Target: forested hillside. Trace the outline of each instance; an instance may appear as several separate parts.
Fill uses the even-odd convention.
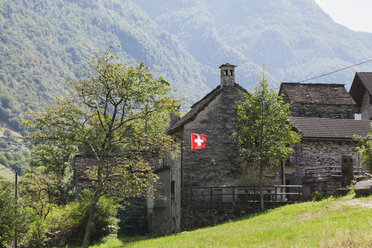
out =
[[[335,23],[311,0],[159,0],[155,1],[141,0],[64,0],[1,0],[0,5],[0,121],[5,122],[17,131],[20,127],[20,115],[30,110],[37,110],[46,103],[53,101],[53,97],[64,93],[62,81],[78,78],[81,74],[83,67],[95,53],[104,51],[110,46],[120,45],[115,52],[126,63],[143,62],[171,82],[172,86],[178,88],[175,97],[186,97],[190,105],[218,84],[218,65],[228,62],[237,65],[237,82],[248,89],[259,80],[263,63],[272,77],[270,81],[276,86],[282,81],[298,81],[360,62],[372,58],[372,34],[352,31]],[[343,83],[350,84],[355,71],[369,71],[372,65],[367,64],[315,80],[315,82]]]
[[[108,0],[102,1],[90,1],[86,0],[72,1],[60,1],[40,0],[36,1],[16,0],[5,0],[0,2],[0,102],[0,120],[5,121],[15,129],[19,129],[19,114],[31,110],[39,109],[42,105],[53,100],[54,96],[64,93],[62,81],[78,78],[83,67],[95,53],[105,51],[110,46],[122,46],[115,51],[126,63],[144,62],[171,82],[179,90],[174,96],[189,96],[191,102],[201,97],[209,89],[204,85],[205,80],[198,62],[183,48],[176,38],[161,28],[148,17],[144,12],[129,1]]]

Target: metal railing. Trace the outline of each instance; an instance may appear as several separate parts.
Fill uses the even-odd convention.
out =
[[[259,186],[223,186],[219,187],[194,187],[182,189],[182,204],[185,205],[191,203],[239,203],[260,202],[260,197]],[[263,186],[262,189],[264,202],[277,203],[289,203],[302,201],[303,191],[302,185],[274,185],[272,186]]]

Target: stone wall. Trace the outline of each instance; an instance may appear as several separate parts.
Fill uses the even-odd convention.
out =
[[[159,159],[159,164],[164,165],[157,168],[163,168],[155,173],[160,177],[153,193],[153,197],[147,200],[147,205],[149,220],[149,229],[151,233],[170,234],[181,230],[181,190],[180,167],[180,155],[177,153]]]
[[[291,108],[291,115],[295,117],[312,117],[325,118],[348,119],[354,119],[354,105],[335,105],[315,104],[293,103],[292,107]]]
[[[193,121],[186,124],[183,130],[183,141],[182,172],[183,176],[182,180],[183,188],[191,187],[214,186],[258,185],[258,174],[253,169],[238,162],[237,146],[234,141],[232,135],[235,131],[237,120],[236,100],[244,100],[244,92],[236,87],[232,86],[224,86],[222,91],[204,110],[199,113]],[[190,137],[191,133],[197,133],[207,135],[206,149],[198,150],[191,150],[191,141]],[[281,180],[279,170],[274,171],[269,171],[265,176],[267,184],[280,184]]]
[[[290,162],[286,167],[286,175],[285,175],[287,183],[292,184],[298,184],[302,185],[305,174],[305,169],[307,168],[325,166],[339,166],[341,169],[342,161],[342,156],[348,156],[352,157],[354,166],[360,166],[360,159],[359,155],[355,149],[358,143],[351,141],[320,141],[304,140],[295,146],[294,153]],[[334,181],[337,186],[333,185],[326,186],[321,184],[316,190],[322,190],[327,188],[332,189],[341,185],[342,182]]]
[[[225,222],[231,219],[242,217],[251,214],[256,213],[260,211],[260,207],[258,202],[256,203],[207,203],[191,204],[186,207],[182,208],[182,230],[190,230],[202,227],[213,225],[220,223]],[[285,205],[285,203],[265,203],[265,209],[269,209]]]
[[[372,116],[372,105],[368,104],[370,103],[370,97],[371,97],[367,91],[365,91],[365,92],[362,99],[362,104],[360,112],[361,114],[361,119],[364,120],[370,120]]]
[[[171,202],[170,179],[171,178],[170,169],[166,169],[157,173],[159,179],[155,189],[153,193],[153,199],[148,199],[147,203],[147,207],[149,219],[149,231],[152,233],[157,233],[166,234],[170,233],[171,227],[170,202]]]

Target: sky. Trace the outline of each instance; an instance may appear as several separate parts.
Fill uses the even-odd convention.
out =
[[[332,17],[334,21],[347,27],[355,31],[359,31],[372,32],[372,0],[315,0],[318,5],[327,13]]]

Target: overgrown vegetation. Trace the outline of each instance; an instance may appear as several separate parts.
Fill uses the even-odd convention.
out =
[[[80,219],[79,224],[84,223],[83,247],[88,247],[92,236],[102,237],[96,233],[97,229],[106,230],[95,224],[96,218],[100,217],[99,206],[102,198],[106,197],[122,201],[147,195],[147,189],[153,186],[157,177],[153,172],[150,164],[153,157],[173,150],[173,140],[164,133],[170,113],[175,111],[179,101],[174,100],[168,96],[171,90],[167,81],[160,77],[154,77],[148,67],[141,64],[137,66],[126,66],[118,62],[118,58],[109,50],[94,59],[87,66],[87,75],[85,79],[78,81],[66,82],[70,90],[69,96],[59,99],[57,104],[47,106],[45,112],[33,112],[26,123],[35,130],[29,136],[36,148],[32,152],[32,169],[24,175],[23,183],[24,191],[24,202],[28,208],[33,209],[39,220],[36,224],[46,219],[54,207],[58,205],[64,205],[71,195],[71,160],[77,152],[91,156],[93,160],[86,168],[77,168],[85,174],[87,180],[75,181],[83,187],[90,190],[91,194],[83,199],[88,201],[87,205],[81,206],[83,210],[81,214],[89,213],[87,219]],[[43,230],[43,225],[35,225],[35,233]],[[75,180],[79,180],[80,175],[75,175]],[[46,231],[51,228],[47,224]],[[45,241],[41,240],[39,245]]]
[[[364,166],[371,174],[372,172],[372,128],[371,128],[366,137],[356,136],[354,136],[354,139],[359,142],[360,146],[358,147],[357,148],[357,152],[358,151],[361,157],[362,166]]]

